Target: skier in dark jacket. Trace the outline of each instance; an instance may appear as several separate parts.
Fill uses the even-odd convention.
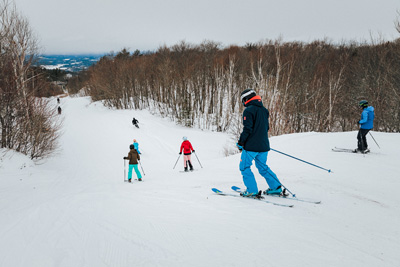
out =
[[[124,157],[124,160],[129,160],[128,183],[129,182],[131,182],[132,174],[132,169],[134,169],[136,174],[139,181],[142,181],[142,177],[140,172],[138,168],[138,160],[140,160],[140,156],[135,148],[133,144],[131,144],[130,147],[130,151],[127,157]]]
[[[253,196],[258,194],[258,187],[254,175],[250,169],[253,160],[255,160],[255,164],[259,172],[265,179],[269,186],[269,187],[266,191],[267,194],[282,194],[281,184],[276,175],[268,166],[266,163],[268,154],[270,147],[268,136],[269,124],[269,111],[262,105],[261,97],[256,95],[255,91],[251,89],[247,89],[241,93],[241,100],[244,106],[246,107],[243,113],[243,130],[237,144],[238,148],[242,151],[240,165],[240,170],[243,176],[243,181],[247,189],[242,195],[245,196]]]
[[[373,128],[374,112],[374,107],[370,106],[368,106],[368,102],[367,100],[363,100],[359,102],[359,106],[363,109],[361,116],[361,120],[357,122],[360,126],[359,133],[358,131],[357,138],[358,142],[357,143],[357,148],[355,152],[368,153],[369,151],[366,136],[371,129]]]
[[[138,123],[140,122],[136,119],[134,118],[132,119],[132,123],[135,127],[139,128]]]

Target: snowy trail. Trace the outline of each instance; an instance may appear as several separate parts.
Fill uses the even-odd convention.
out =
[[[222,151],[230,137],[224,134],[180,127],[169,121],[152,115],[147,111],[111,111],[96,103],[91,104],[87,98],[64,98],[62,105],[65,120],[60,153],[36,166],[22,155],[8,153],[0,163],[0,252],[0,266],[230,266],[256,265],[267,266],[395,266],[400,262],[399,249],[400,198],[396,192],[400,186],[398,177],[400,154],[397,149],[400,144],[400,134],[374,133],[374,137],[379,140],[382,150],[377,149],[371,141],[370,146],[374,153],[363,155],[330,152],[333,146],[353,147],[355,143],[355,132],[330,134],[310,133],[287,135],[271,138],[272,146],[281,151],[332,169],[334,174],[328,173],[273,152],[269,154],[268,163],[284,184],[299,196],[321,199],[321,205],[296,202],[292,210],[260,202],[216,195],[211,192],[212,186],[228,191],[232,185],[243,186],[238,168],[240,154],[225,158]],[[143,154],[141,162],[146,174],[143,182],[123,183],[124,163],[122,159],[129,152],[129,145],[135,137]],[[182,156],[174,169],[183,135],[191,141],[204,168],[200,168],[195,156],[191,157],[197,171],[190,173],[180,173],[183,168]],[[266,183],[254,169],[260,189],[265,189]],[[133,116],[139,120],[140,129],[133,128],[131,122]]]

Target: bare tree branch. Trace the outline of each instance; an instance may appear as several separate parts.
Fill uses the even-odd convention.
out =
[[[395,22],[395,26],[396,30],[400,33],[400,10],[398,10],[397,13],[398,13],[397,20]]]

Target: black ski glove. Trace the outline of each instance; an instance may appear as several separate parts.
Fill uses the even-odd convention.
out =
[[[183,153],[181,152],[178,154],[181,155]]]

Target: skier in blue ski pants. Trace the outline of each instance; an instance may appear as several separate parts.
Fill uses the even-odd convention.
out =
[[[245,107],[243,114],[243,130],[238,141],[237,146],[242,152],[239,166],[243,177],[243,181],[247,189],[242,194],[242,196],[253,196],[258,193],[258,189],[255,177],[250,168],[254,159],[258,172],[264,177],[269,187],[265,192],[267,194],[280,194],[282,191],[282,186],[275,173],[270,169],[266,163],[267,161],[268,151],[270,151],[270,146],[268,137],[269,123],[269,111],[262,105],[261,97],[257,95],[253,89],[245,89],[241,95],[241,101]]]
[[[133,168],[136,174],[138,179],[141,179],[142,177],[140,172],[138,168],[138,164],[129,164],[128,176],[128,180],[131,180],[132,178],[132,174]]]
[[[255,165],[259,171],[260,175],[264,177],[266,181],[270,188],[278,188],[281,184],[278,179],[275,173],[270,169],[266,163],[267,161],[268,152],[257,152],[247,151],[243,149],[241,155],[241,160],[239,166],[243,177],[243,181],[249,192],[258,192],[258,189],[254,174],[253,173],[250,168],[254,159]]]

